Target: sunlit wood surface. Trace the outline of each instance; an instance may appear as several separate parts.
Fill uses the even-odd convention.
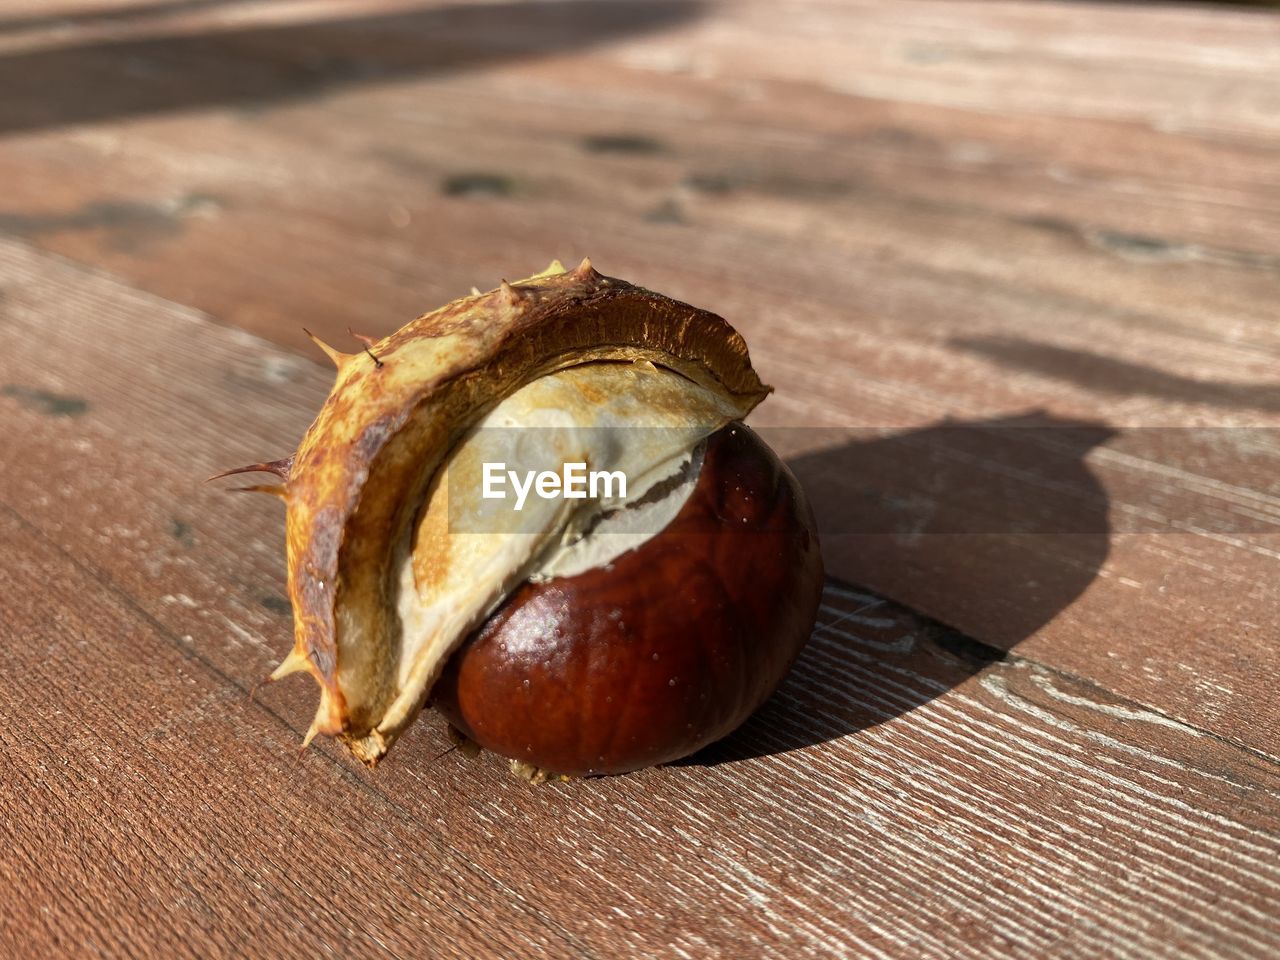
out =
[[[332,0],[9,1],[0,6],[0,811],[0,955],[150,957],[1267,957],[1280,952],[1280,12],[1268,5],[648,0],[444,3]],[[777,696],[738,733],[685,764],[620,778],[528,787],[494,758],[451,754],[441,721],[426,715],[375,772],[359,768],[330,742],[296,753],[315,705],[304,679],[248,693],[290,646],[279,505],[199,485],[217,469],[290,452],[325,394],[332,375],[300,327],[333,342],[386,333],[431,306],[588,253],[599,269],[720,312],[744,333],[773,395],[751,419],[791,460],[817,507],[831,579],[811,646]]]

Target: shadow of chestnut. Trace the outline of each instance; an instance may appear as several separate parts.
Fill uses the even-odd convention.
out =
[[[1033,415],[973,421],[947,421],[923,429],[889,433],[850,430],[825,447],[788,459],[815,511],[829,579],[811,640],[777,693],[735,733],[682,762],[703,765],[779,753],[834,739],[903,715],[958,685],[1032,635],[1072,603],[1096,577],[1109,552],[1108,495],[1085,461],[1090,451],[1116,435],[1105,425]],[[779,451],[817,446],[812,431],[763,430],[762,437]]]

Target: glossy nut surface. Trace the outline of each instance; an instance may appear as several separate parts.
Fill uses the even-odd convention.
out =
[[[451,658],[434,690],[434,703],[461,732],[484,748],[556,773],[580,775],[624,772],[681,758],[730,733],[775,690],[809,636],[822,590],[822,563],[810,508],[785,464],[748,428],[735,422],[711,437],[696,487],[675,519],[661,533],[607,565],[572,577],[522,585]]]

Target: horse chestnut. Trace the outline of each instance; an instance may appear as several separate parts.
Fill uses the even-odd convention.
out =
[[[593,774],[622,772],[684,756],[733,730],[775,688],[806,639],[816,615],[823,572],[811,512],[792,475],[741,421],[769,392],[752,367],[745,342],[722,317],[598,272],[586,259],[571,271],[556,261],[536,275],[456,300],[349,354],[321,344],[339,370],[329,396],[293,455],[229,472],[272,472],[282,483],[253,487],[284,499],[289,593],[294,612],[294,645],[270,679],[304,671],[318,683],[319,702],[304,743],[320,733],[336,737],[362,762],[376,765],[430,701],[440,706],[465,736],[511,758],[524,773]],[[512,459],[526,470],[506,473],[521,492],[509,511],[489,484]],[[570,470],[590,466],[594,477],[622,477],[616,496],[610,483],[570,491]],[[522,502],[536,473],[538,497]]]
[[[810,635],[822,589],[822,563],[810,508],[793,475],[752,430],[734,422],[709,439],[696,486],[676,517],[663,531],[609,564],[572,576],[523,585],[453,654],[434,688],[434,703],[463,735],[481,746],[539,769],[574,775],[620,773],[684,757],[734,731],[775,689]]]

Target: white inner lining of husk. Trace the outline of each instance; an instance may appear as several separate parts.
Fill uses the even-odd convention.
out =
[[[697,483],[701,442],[737,415],[730,401],[670,370],[646,362],[585,364],[533,380],[493,409],[452,452],[444,469],[433,480],[414,532],[397,559],[400,572],[397,605],[402,631],[396,695],[377,729],[394,730],[423,703],[446,658],[522,581],[571,575],[606,564],[656,535],[675,517]],[[586,463],[588,470],[623,471],[627,478],[626,498],[544,499],[531,492],[519,513],[512,511],[513,499],[495,500],[481,498],[483,463],[506,463],[510,469],[560,472],[566,462]],[[661,483],[662,496],[645,497]]]

